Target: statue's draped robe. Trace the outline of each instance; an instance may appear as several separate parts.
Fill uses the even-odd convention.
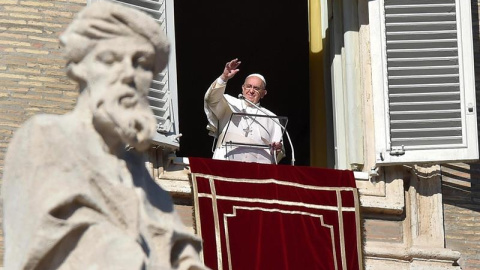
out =
[[[133,151],[126,152],[121,159],[106,152],[100,136],[88,121],[82,121],[70,114],[62,116],[43,115],[34,117],[25,123],[16,133],[10,144],[6,158],[3,183],[5,247],[5,269],[201,269],[205,269],[198,257],[201,242],[184,227],[175,211],[169,194],[154,183],[145,167],[145,161],[142,155]]]

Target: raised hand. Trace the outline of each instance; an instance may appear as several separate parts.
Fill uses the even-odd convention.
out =
[[[220,77],[223,81],[227,82],[230,79],[234,77],[239,70],[238,67],[241,63],[242,62],[237,59],[239,58],[236,58],[226,63],[224,70],[221,76]]]

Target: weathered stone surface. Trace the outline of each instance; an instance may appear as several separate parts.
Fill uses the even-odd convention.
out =
[[[83,10],[62,36],[61,40],[67,51],[68,75],[80,84],[80,94],[75,109],[66,115],[39,115],[30,119],[15,133],[6,156],[3,184],[5,243],[5,269],[205,269],[198,256],[201,248],[200,241],[182,223],[173,205],[170,195],[155,183],[145,167],[145,154],[140,152],[147,149],[155,129],[156,123],[146,97],[154,73],[164,69],[168,56],[168,42],[156,22],[145,14],[106,2],[100,2]]]

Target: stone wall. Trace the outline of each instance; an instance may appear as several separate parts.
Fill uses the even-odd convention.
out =
[[[58,37],[79,10],[86,4],[86,0],[32,0],[28,1],[16,0],[0,0],[0,153],[0,180],[3,174],[3,164],[7,146],[14,132],[22,123],[33,115],[40,113],[62,114],[73,109],[77,95],[75,84],[65,76],[65,62],[62,58],[62,51],[59,44]]]
[[[446,164],[442,165],[442,187],[446,240],[446,247],[461,252],[461,259],[458,261],[464,270],[480,269],[480,162],[470,164]],[[479,0],[472,0],[473,41],[475,72],[475,83],[477,91],[477,121],[480,120],[479,109],[480,101],[480,51],[479,4]]]
[[[442,192],[443,196],[444,220],[446,239],[446,247],[460,252],[461,256],[459,263],[463,270],[467,270],[480,269],[480,164],[446,164],[442,166]]]
[[[59,35],[71,21],[74,15],[86,4],[86,0],[0,0],[0,182],[3,174],[4,159],[8,144],[14,132],[22,123],[33,115],[40,113],[61,114],[71,110],[74,106],[77,95],[75,84],[65,76],[65,62],[62,58],[61,50],[58,39]],[[3,226],[0,226],[0,265],[3,265]]]

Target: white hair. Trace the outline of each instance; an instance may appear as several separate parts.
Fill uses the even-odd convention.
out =
[[[263,75],[256,73],[254,73],[249,75],[245,78],[248,79],[250,77],[256,77],[262,80],[262,81],[264,85],[265,88],[266,86],[266,81],[264,77],[265,76],[261,76]]]

